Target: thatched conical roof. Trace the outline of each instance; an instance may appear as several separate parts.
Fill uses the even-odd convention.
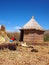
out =
[[[39,30],[43,30],[43,29],[36,21],[33,16],[32,17],[22,28],[23,29],[34,29]]]

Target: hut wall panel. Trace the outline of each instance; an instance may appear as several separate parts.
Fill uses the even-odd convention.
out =
[[[28,42],[43,42],[43,33],[39,31],[35,31],[31,30],[32,31],[27,30],[23,32],[25,33],[24,34],[23,41]]]
[[[34,41],[37,42],[43,42],[43,34],[39,34],[35,33],[35,37]]]

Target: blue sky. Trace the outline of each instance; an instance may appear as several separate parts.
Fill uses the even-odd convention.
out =
[[[24,24],[28,22],[28,19],[29,21],[31,17],[34,16],[36,20],[43,28],[47,30],[48,28],[49,30],[49,0],[0,0],[0,25],[5,25],[6,29],[6,30],[11,31],[15,31],[19,28],[23,26]]]

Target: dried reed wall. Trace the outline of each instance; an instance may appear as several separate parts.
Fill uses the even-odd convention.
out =
[[[43,38],[43,31],[33,30],[24,30],[23,41],[25,42],[32,43],[36,43],[39,42],[37,43],[42,42],[44,41]]]

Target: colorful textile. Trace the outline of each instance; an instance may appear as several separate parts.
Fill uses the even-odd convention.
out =
[[[10,40],[10,42],[13,42],[13,40]]]

